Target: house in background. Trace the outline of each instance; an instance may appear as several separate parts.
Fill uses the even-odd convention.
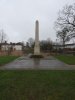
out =
[[[75,44],[65,44],[65,49],[74,49],[75,48]],[[52,46],[54,47],[52,48],[57,49],[63,49],[63,45],[57,44],[56,44]]]
[[[11,43],[13,42],[8,43],[5,41],[6,42],[1,44],[1,48],[0,55],[12,55],[19,56],[23,55],[23,43],[20,42],[16,43]]]
[[[59,53],[63,53],[64,52],[66,54],[71,54],[75,55],[75,44],[74,43],[72,44],[65,44],[65,47],[62,47],[64,46],[59,44],[53,45],[53,49],[57,52]]]
[[[65,48],[71,48],[71,49],[75,48],[75,44],[67,44],[66,43]]]

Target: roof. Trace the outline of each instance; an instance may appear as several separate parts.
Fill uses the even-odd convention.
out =
[[[23,45],[23,43],[21,42],[15,43],[9,42],[11,43],[3,42],[5,43],[0,43],[0,45]]]

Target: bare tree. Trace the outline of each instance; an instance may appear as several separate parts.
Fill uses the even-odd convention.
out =
[[[57,32],[57,37],[59,38],[63,45],[63,49],[65,47],[65,43],[70,40],[70,36],[68,35],[68,31],[70,31],[66,28],[61,29],[63,30]]]
[[[70,39],[75,37],[75,4],[71,5],[66,5],[60,12],[59,10],[58,17],[55,23],[56,28],[56,32],[57,31],[61,30],[62,31],[64,28],[67,28],[68,31],[67,32],[68,36],[69,34]],[[60,32],[60,34],[61,33],[63,32]]]
[[[2,43],[3,43],[7,40],[7,36],[4,31],[5,30],[0,30],[0,49],[1,51],[1,47]]]
[[[29,38],[28,41],[30,47],[34,47],[34,39],[33,38]]]
[[[48,52],[50,52],[53,48],[52,44],[53,46],[53,44],[50,38],[46,39],[48,40],[44,40],[40,41],[40,45],[41,51]]]

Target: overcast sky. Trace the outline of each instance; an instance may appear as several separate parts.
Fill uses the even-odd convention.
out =
[[[27,41],[30,37],[34,38],[35,32],[35,21],[38,20],[39,20],[40,30],[39,29],[40,33],[40,40],[49,38],[54,41],[56,38],[56,33],[54,29],[54,22],[56,21],[59,10],[61,10],[65,4],[73,4],[74,2],[74,0],[0,0],[0,29],[4,29],[5,32],[8,36],[8,41],[15,42],[23,41]]]

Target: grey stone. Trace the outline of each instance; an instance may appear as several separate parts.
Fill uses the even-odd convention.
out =
[[[40,51],[39,38],[39,22],[40,21],[36,20],[35,27],[35,42],[34,51],[34,55],[40,55]]]

